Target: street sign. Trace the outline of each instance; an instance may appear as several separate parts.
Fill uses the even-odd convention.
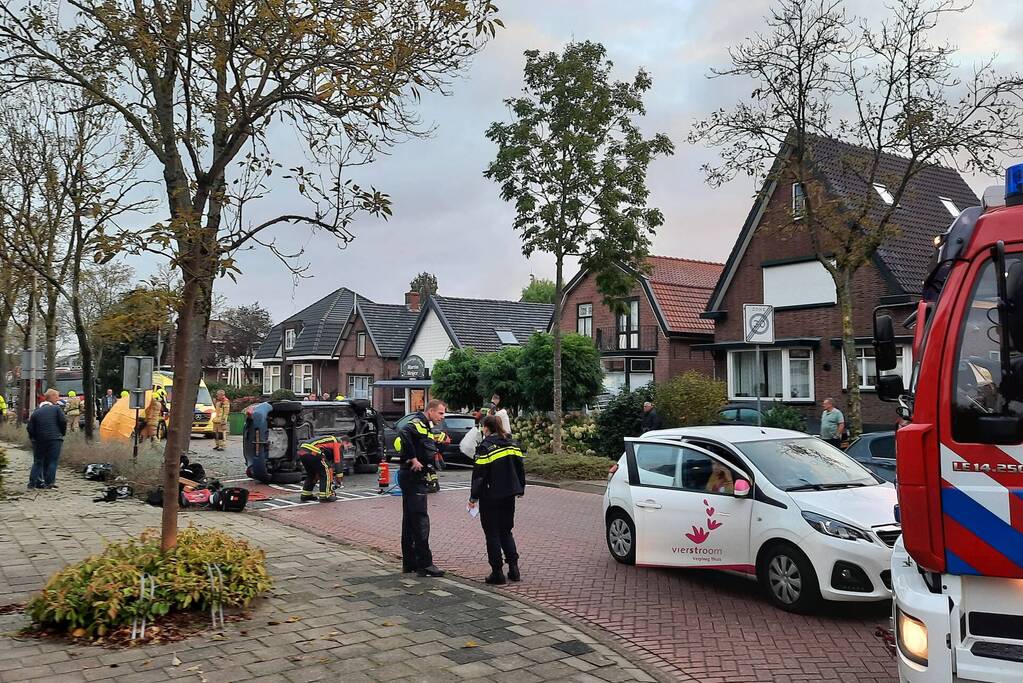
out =
[[[753,344],[771,344],[775,343],[774,322],[774,306],[761,304],[743,304],[743,325],[745,342]]]
[[[124,356],[123,375],[123,386],[129,393],[129,409],[140,409],[145,408],[145,392],[152,389],[154,361],[154,357],[144,356]]]
[[[45,362],[46,354],[44,350],[23,350],[21,362],[21,375],[22,379],[31,380],[40,380],[45,378],[46,374],[46,366]]]
[[[401,364],[399,374],[403,379],[423,379],[425,376],[425,363],[423,359],[415,354],[404,359]]]

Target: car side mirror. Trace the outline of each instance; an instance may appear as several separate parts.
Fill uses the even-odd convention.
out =
[[[902,376],[897,375],[886,375],[878,377],[876,383],[876,391],[879,399],[888,402],[896,402],[905,392]]]
[[[751,486],[748,480],[742,479],[737,479],[734,483],[733,492],[735,497],[748,497],[751,491]]]
[[[876,370],[880,372],[894,369],[897,364],[897,351],[895,343],[894,324],[891,316],[886,314],[879,315],[875,313],[874,322],[874,343]]]

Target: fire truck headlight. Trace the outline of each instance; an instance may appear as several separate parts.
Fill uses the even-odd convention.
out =
[[[926,625],[921,621],[904,613],[900,608],[897,612],[897,642],[900,650],[907,659],[923,666],[928,666],[928,634]]]

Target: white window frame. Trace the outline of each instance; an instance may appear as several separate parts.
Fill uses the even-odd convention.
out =
[[[367,332],[358,332],[356,340],[356,354],[357,358],[366,358],[366,352]]]
[[[761,353],[778,352],[782,353],[782,397],[762,396],[760,401],[770,401],[782,403],[815,403],[815,358],[814,349],[807,347],[785,347],[781,348],[771,347],[761,347]],[[809,383],[809,397],[793,398],[789,397],[792,390],[789,351],[795,349],[808,351],[810,372]],[[754,397],[744,396],[736,396],[735,375],[735,357],[737,353],[747,353],[756,354],[754,349],[745,349],[728,350],[727,355],[727,381],[728,397],[730,401],[748,401]]]
[[[577,304],[577,333],[584,336],[592,337],[593,307],[593,303]],[[585,307],[587,314],[582,315]]]
[[[886,204],[891,205],[895,203],[894,197],[885,185],[874,182],[873,187],[880,197]]]
[[[283,347],[285,351],[289,351],[293,349],[295,345],[296,334],[294,329],[289,328],[284,331],[284,342]]]
[[[313,365],[310,363],[297,363],[292,365],[292,392],[300,396],[307,396],[313,392]]]
[[[271,394],[280,388],[281,376],[281,365],[266,365],[263,369],[263,394]]]
[[[912,346],[908,344],[901,344],[896,346],[902,351],[902,374],[904,386],[910,386],[910,382],[912,375],[913,366],[912,351]],[[841,353],[842,365],[843,389],[849,389],[849,376],[845,353]],[[866,384],[865,375],[863,371],[863,362],[861,362],[859,370],[860,374],[860,384],[859,389],[867,391],[873,391],[877,388],[873,385]],[[857,345],[857,353],[862,349],[873,348],[869,345]],[[882,375],[892,374],[892,371],[884,371]]]
[[[950,198],[944,197],[939,197],[939,201],[943,204],[944,208],[950,213],[953,218],[958,218],[961,212],[961,211]]]
[[[355,398],[372,399],[373,387],[373,375],[365,374],[350,374],[348,377],[348,393],[345,395],[349,398]],[[367,386],[365,395],[359,395],[356,390],[355,383],[359,379],[365,379]]]
[[[806,195],[803,183],[792,183],[791,188],[791,213],[794,220],[798,220],[803,218],[805,214]]]

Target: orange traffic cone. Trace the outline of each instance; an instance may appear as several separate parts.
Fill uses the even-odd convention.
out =
[[[390,484],[389,462],[382,460],[378,466],[378,484],[381,494]]]

